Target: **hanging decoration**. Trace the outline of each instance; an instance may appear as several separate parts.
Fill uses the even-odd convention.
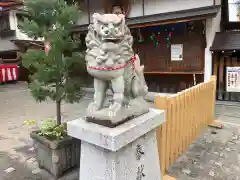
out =
[[[152,33],[150,37],[150,40],[154,41],[155,39],[155,33]]]
[[[156,44],[157,47],[160,43],[161,39],[160,40],[161,36],[161,33],[159,31],[157,34],[156,41],[157,39]]]
[[[155,32],[154,34],[153,32],[151,36],[150,35],[150,39],[154,44],[155,46],[159,46],[161,39],[160,40],[161,36],[161,34],[159,31],[156,36]]]
[[[167,37],[166,40],[166,47],[169,48],[170,46],[171,41],[173,32],[169,32]]]
[[[155,45],[156,41],[156,38],[155,33],[151,32],[153,33],[150,35],[150,39]]]
[[[194,30],[194,22],[190,21],[192,22],[188,22],[187,25],[187,32],[193,32]]]
[[[138,29],[137,39],[138,43],[140,43],[144,42],[144,38],[143,37],[140,29]]]
[[[172,27],[170,32],[168,32],[168,29],[164,29],[164,31],[162,32],[158,30],[159,31],[152,30],[151,28],[150,33],[151,33],[148,37],[144,37],[142,34],[141,30],[140,28],[135,31],[135,37],[136,41],[135,42],[139,43],[137,44],[143,43],[147,41],[150,41],[148,42],[153,43],[154,46],[159,47],[161,43],[162,45],[165,40],[165,45],[162,46],[166,46],[164,47],[169,48],[171,44],[174,28],[173,29]]]

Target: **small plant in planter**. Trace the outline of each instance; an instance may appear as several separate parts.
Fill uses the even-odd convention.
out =
[[[29,87],[33,96],[38,103],[50,99],[56,103],[56,121],[44,121],[39,131],[32,132],[31,135],[36,144],[36,150],[37,158],[40,167],[46,169],[57,178],[61,176],[66,171],[80,164],[79,161],[80,141],[67,136],[65,125],[62,124],[61,117],[61,105],[63,101],[70,103],[78,102],[83,95],[81,89],[85,78],[73,76],[74,67],[78,67],[78,71],[85,75],[84,57],[82,53],[75,50],[78,49],[80,42],[77,40],[72,38],[72,30],[79,17],[79,10],[78,6],[69,4],[64,0],[24,0],[25,11],[23,21],[19,22],[19,27],[21,31],[34,39],[40,38],[44,39],[46,46],[39,49],[29,50],[22,56],[22,60],[23,66],[31,71],[30,82]]]
[[[31,136],[35,143],[36,154],[38,162],[40,168],[44,168],[49,172],[56,178],[60,178],[63,174],[65,172],[74,167],[79,166],[80,154],[80,141],[71,137],[67,136],[67,128],[66,123],[57,125],[55,120],[49,119],[47,120],[43,120],[40,127],[36,126],[38,130],[31,132]],[[35,120],[24,121],[24,124],[29,125],[35,125],[37,124]]]
[[[57,125],[55,120],[51,119],[46,119],[41,122],[41,126],[39,127],[37,124],[36,120],[28,120],[24,121],[24,124],[27,125],[36,125],[38,130],[35,131],[36,134],[45,138],[51,141],[58,141],[62,140],[67,137],[67,124],[65,123],[58,125]]]

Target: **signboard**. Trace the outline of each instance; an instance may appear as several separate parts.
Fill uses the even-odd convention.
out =
[[[226,91],[229,92],[240,92],[240,67],[227,67],[226,70]]]
[[[171,61],[182,61],[183,59],[183,44],[172,44],[171,47]]]

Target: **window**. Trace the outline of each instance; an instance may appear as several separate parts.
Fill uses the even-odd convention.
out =
[[[229,22],[240,22],[240,0],[228,0],[228,6],[229,18]]]

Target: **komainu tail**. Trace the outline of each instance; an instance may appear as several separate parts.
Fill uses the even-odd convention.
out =
[[[140,59],[138,55],[136,53],[135,58],[136,56],[135,64],[135,68],[136,76],[138,76],[134,79],[133,86],[133,93],[135,97],[142,96],[143,96],[147,95],[148,91],[148,88],[145,80],[144,73],[144,66],[142,65],[140,65]]]

